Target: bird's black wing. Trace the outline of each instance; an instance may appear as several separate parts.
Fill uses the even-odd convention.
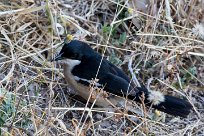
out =
[[[99,84],[103,85],[105,91],[121,96],[127,95],[127,92],[130,92],[128,91],[133,89],[131,87],[129,84],[129,80],[123,72],[118,68],[112,64],[108,63],[108,61],[104,60],[103,61],[100,67],[97,77],[96,76],[97,72],[100,62],[100,58],[95,58],[91,57],[84,60],[78,65],[74,67],[73,71],[72,69],[72,74],[82,79],[87,79],[85,80],[79,80],[79,82],[85,85],[89,85],[90,82],[85,81],[87,80],[91,80],[95,78],[99,79]]]
[[[128,76],[120,69],[116,66],[110,62],[106,60],[103,60],[107,62],[110,67],[111,71],[109,71],[113,74],[118,76],[122,78],[128,82],[130,82],[130,80]]]

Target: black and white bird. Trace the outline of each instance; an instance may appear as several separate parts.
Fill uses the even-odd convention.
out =
[[[69,85],[70,85],[77,91],[79,95],[85,99],[90,99],[90,103],[91,102],[95,101],[95,104],[99,106],[106,107],[114,105],[116,106],[118,105],[125,104],[126,99],[133,101],[141,103],[141,99],[142,97],[146,106],[150,106],[156,109],[161,111],[175,116],[186,117],[190,112],[192,108],[191,104],[187,101],[179,98],[173,97],[175,96],[164,95],[160,92],[156,91],[151,91],[147,90],[144,86],[142,87],[135,87],[130,84],[130,80],[128,76],[120,69],[105,59],[103,59],[101,55],[95,51],[87,44],[81,41],[73,40],[69,42],[65,42],[59,54],[55,57],[54,61],[59,61],[63,64],[64,72],[64,76]],[[97,91],[97,89],[93,91],[89,85],[93,83],[93,79],[99,80],[95,83],[95,87],[102,88],[103,91]],[[90,97],[91,91],[94,96],[96,97]]]

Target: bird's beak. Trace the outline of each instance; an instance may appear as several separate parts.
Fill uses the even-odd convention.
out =
[[[63,53],[58,54],[55,58],[51,60],[51,62],[61,60],[64,58],[62,56],[64,52],[61,52]]]

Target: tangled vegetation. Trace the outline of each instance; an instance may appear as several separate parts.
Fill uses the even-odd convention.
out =
[[[204,135],[204,38],[204,1],[194,0],[180,0],[176,1],[164,0],[105,0],[101,1],[93,0],[0,0],[0,112],[0,119],[1,135],[103,135],[180,135]],[[79,40],[87,42],[98,52],[105,55],[107,59],[122,69],[137,83],[143,84],[152,90],[156,90],[189,100],[193,106],[193,111],[186,119],[172,116],[161,113],[152,109],[143,111],[142,105],[137,105],[139,111],[145,112],[149,117],[142,117],[134,114],[130,114],[125,111],[123,113],[111,112],[99,107],[90,108],[90,106],[82,103],[73,90],[66,85],[60,65],[50,62],[50,61],[60,49],[60,45],[68,34]]]

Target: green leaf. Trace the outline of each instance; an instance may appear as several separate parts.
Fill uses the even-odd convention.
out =
[[[119,42],[120,44],[124,44],[127,38],[126,32],[124,32],[120,35]]]
[[[196,67],[190,67],[188,70],[191,74],[195,76],[196,74]]]
[[[107,35],[108,34],[110,33],[111,29],[111,27],[106,24],[102,27],[102,30],[103,34]]]
[[[111,54],[109,58],[109,61],[114,64],[116,65],[120,65],[122,62],[115,54]]]

